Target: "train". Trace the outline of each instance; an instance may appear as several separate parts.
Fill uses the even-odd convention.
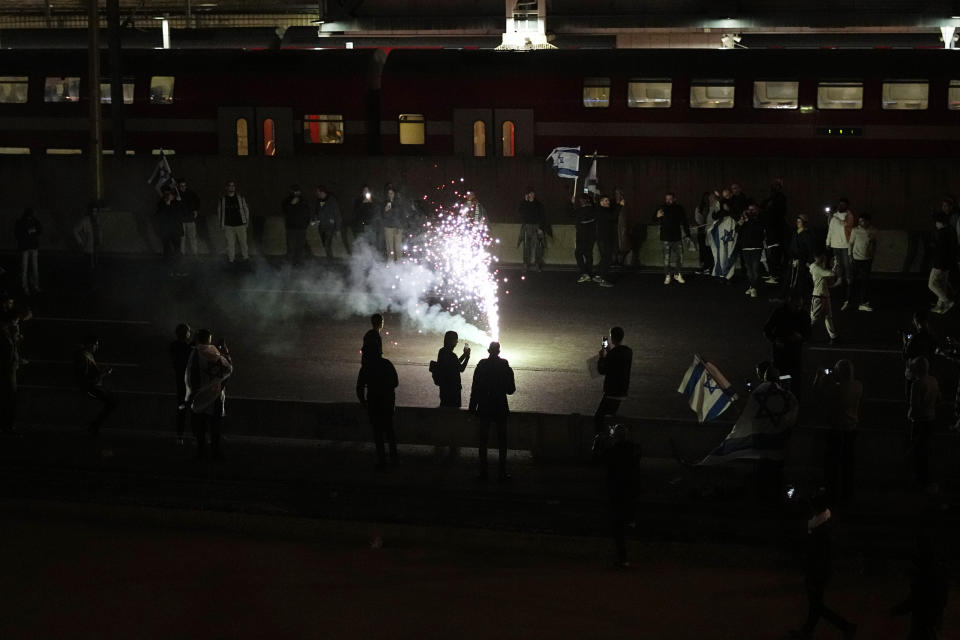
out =
[[[487,158],[546,157],[556,146],[576,146],[614,157],[955,158],[960,129],[960,53],[952,50],[906,49],[563,50],[519,52],[460,49],[369,49],[305,50],[129,50],[122,54],[122,105],[111,105],[109,57],[104,52],[101,64],[105,154],[118,142],[125,154],[169,153],[227,156],[467,156]],[[89,145],[87,57],[86,51],[52,50],[0,50],[0,153],[9,155],[87,153]]]

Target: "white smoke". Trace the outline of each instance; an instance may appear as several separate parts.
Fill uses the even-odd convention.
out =
[[[275,275],[255,277],[243,291],[254,295],[255,304],[274,322],[298,316],[311,307],[320,309],[338,319],[381,313],[399,313],[404,327],[427,333],[442,334],[447,331],[456,331],[461,339],[483,345],[491,340],[489,334],[468,321],[461,315],[452,314],[428,298],[440,279],[440,275],[420,263],[387,261],[367,243],[361,240],[354,243],[352,253],[344,267],[295,270],[286,267]]]

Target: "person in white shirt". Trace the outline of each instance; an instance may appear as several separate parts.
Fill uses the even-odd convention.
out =
[[[827,208],[828,222],[828,231],[826,241],[826,246],[832,254],[836,273],[836,280],[832,286],[846,285],[846,293],[844,300],[848,302],[850,298],[852,279],[852,266],[849,251],[849,240],[851,232],[856,223],[856,218],[849,208],[849,201],[845,198],[841,198],[838,203],[836,212],[830,213],[830,207]]]
[[[827,267],[828,257],[825,252],[820,252],[809,268],[813,282],[813,289],[811,299],[810,315],[811,327],[815,326],[819,319],[823,318],[826,329],[832,344],[838,339],[838,335],[833,318],[829,288],[830,280],[836,277],[836,273]]]
[[[869,214],[865,213],[860,216],[856,227],[851,230],[849,241],[849,249],[852,262],[853,284],[852,299],[859,300],[858,311],[874,311],[869,301],[868,287],[876,245],[877,230],[872,224],[872,218]],[[846,310],[849,305],[849,300],[843,304],[842,310]]]

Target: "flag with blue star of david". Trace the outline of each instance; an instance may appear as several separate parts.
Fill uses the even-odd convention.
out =
[[[797,398],[789,391],[772,382],[762,382],[749,396],[742,413],[732,429],[721,443],[698,464],[717,464],[736,459],[757,459],[784,460],[790,430],[796,422],[798,406]]]
[[[686,373],[678,389],[688,401],[692,410],[696,413],[700,423],[714,419],[723,413],[730,405],[735,396],[730,389],[730,384],[716,366],[711,363],[703,361],[699,356],[695,356],[693,363]]]
[[[714,264],[711,274],[716,277],[729,279],[733,277],[735,269],[735,252],[738,230],[736,222],[732,217],[726,216],[712,223],[707,229],[707,241],[714,256]]]

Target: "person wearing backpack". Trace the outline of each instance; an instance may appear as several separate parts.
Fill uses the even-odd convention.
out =
[[[431,371],[434,383],[439,387],[440,407],[458,408],[462,406],[461,392],[462,388],[461,374],[465,369],[469,361],[471,353],[469,345],[465,345],[461,356],[457,356],[454,350],[460,338],[456,331],[447,331],[444,336],[444,345],[439,351],[435,362],[431,363]]]
[[[234,368],[225,344],[221,341],[218,347],[213,344],[212,333],[205,328],[197,331],[196,345],[191,352],[187,364],[185,377],[186,389],[186,403],[191,409],[191,423],[197,442],[197,458],[205,458],[207,442],[206,435],[209,428],[212,454],[213,458],[220,458],[220,436],[222,419],[225,414],[225,382],[232,375]]]

